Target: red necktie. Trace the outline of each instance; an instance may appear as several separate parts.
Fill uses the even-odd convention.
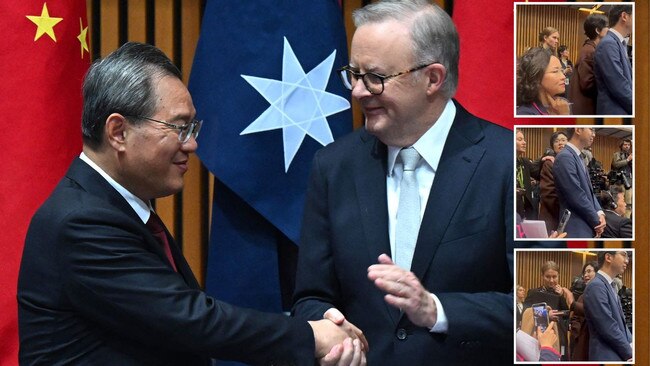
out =
[[[162,246],[167,257],[173,269],[177,272],[177,269],[172,255],[170,245],[166,233],[165,228],[163,223],[159,217],[155,212],[151,211],[149,220],[147,221],[146,225],[150,231],[156,238]]]

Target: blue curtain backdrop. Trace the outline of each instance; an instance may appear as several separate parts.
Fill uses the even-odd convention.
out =
[[[352,117],[348,107],[349,91],[344,89],[335,70],[348,63],[347,48],[341,9],[336,0],[284,1],[257,0],[253,1],[207,1],[189,86],[199,118],[204,120],[197,153],[201,160],[216,177],[206,291],[217,298],[241,306],[274,312],[286,311],[295,273],[295,262],[308,176],[313,155],[323,144],[352,130]]]

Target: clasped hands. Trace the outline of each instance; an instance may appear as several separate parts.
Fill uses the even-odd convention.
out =
[[[397,266],[387,254],[381,254],[378,259],[379,263],[368,267],[368,277],[378,288],[387,294],[383,297],[387,303],[403,311],[413,324],[430,329],[434,326],[437,320],[437,310],[435,302],[431,294],[422,285],[413,273]],[[333,365],[366,365],[365,353],[369,348],[362,331],[346,320],[342,313],[335,308],[331,308],[324,314],[324,318],[330,320],[349,336],[331,348],[329,352],[320,359],[320,364],[328,366]]]

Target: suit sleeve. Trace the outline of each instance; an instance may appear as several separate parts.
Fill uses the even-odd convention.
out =
[[[65,218],[58,243],[62,243],[59,257],[63,270],[64,294],[82,316],[92,320],[107,331],[156,347],[257,364],[278,360],[284,360],[302,365],[314,364],[314,343],[313,334],[308,324],[279,314],[265,314],[232,306],[208,296],[202,291],[188,287],[181,276],[171,270],[149,246],[143,224],[128,219],[122,212],[106,209],[90,208],[73,213]]]
[[[583,294],[585,311],[587,317],[593,319],[590,323],[590,333],[598,334],[623,360],[629,360],[632,356],[632,350],[626,335],[622,333],[615,319],[615,315],[612,313],[607,291],[612,291],[606,287],[604,283],[599,281],[589,285]]]
[[[579,179],[579,175],[584,173],[579,172],[575,164],[571,161],[571,157],[565,155],[563,156],[559,154],[555,161],[553,168],[553,175],[555,179],[556,188],[562,193],[562,196],[566,202],[569,209],[574,215],[578,215],[584,219],[592,228],[601,223],[597,212],[601,206],[594,207],[595,196],[590,191],[586,191],[581,185]]]
[[[624,217],[621,221],[621,225],[619,231],[621,239],[622,238],[632,238],[632,221],[629,219]]]
[[[301,244],[298,262],[296,285],[292,315],[300,319],[313,320],[322,319],[325,312],[332,307],[337,307],[334,300],[340,298],[340,291],[334,268],[334,259],[329,239],[329,226],[327,202],[327,183],[322,173],[319,159],[320,155],[318,151],[313,160],[306,200],[301,238]]]
[[[632,114],[632,86],[627,83],[623,70],[624,66],[618,56],[619,52],[617,43],[613,42],[601,42],[598,46],[595,55],[597,68],[597,72],[600,72],[602,76],[600,80],[605,84],[604,86],[608,91],[610,95],[619,105],[623,106],[628,114]],[[628,62],[625,58],[622,62]]]

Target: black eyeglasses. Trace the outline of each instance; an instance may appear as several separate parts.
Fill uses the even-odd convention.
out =
[[[174,129],[179,130],[178,138],[181,143],[185,143],[192,137],[196,139],[198,137],[203,121],[194,119],[188,123],[183,125],[178,125],[174,124],[164,121],[142,116],[130,116],[133,118],[139,119],[143,119],[154,122],[160,123],[170,128]]]
[[[387,76],[381,75],[373,72],[363,73],[363,74],[352,70],[350,65],[345,66],[337,70],[344,85],[347,89],[352,90],[360,78],[363,81],[364,85],[369,92],[374,95],[379,95],[383,93],[384,89],[384,82],[389,79],[419,70],[438,62],[433,62],[431,63],[417,66],[411,69]]]

